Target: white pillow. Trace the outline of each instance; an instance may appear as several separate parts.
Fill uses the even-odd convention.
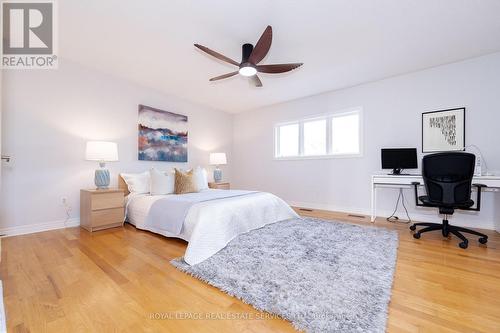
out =
[[[208,180],[207,173],[206,169],[203,168],[199,166],[195,168],[194,173],[194,178],[195,176],[197,186],[199,191],[202,190],[208,189]]]
[[[138,194],[149,193],[150,189],[149,179],[150,175],[148,171],[141,173],[122,173],[120,174],[126,183],[128,187],[129,192]]]
[[[154,168],[150,169],[150,191],[151,195],[163,195],[170,194],[174,193],[175,178],[174,174],[170,171],[163,172],[159,171]]]

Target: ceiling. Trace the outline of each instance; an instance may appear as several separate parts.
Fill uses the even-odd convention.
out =
[[[99,70],[196,103],[234,113],[418,70],[494,52],[500,51],[500,0],[326,0],[322,1],[264,0],[240,1],[229,0],[193,1],[156,0],[140,1],[106,0],[59,0],[59,56]],[[236,70],[234,66],[218,61],[195,48],[192,43],[200,43],[239,62],[241,58],[241,45],[246,42],[255,43],[267,25],[273,26],[273,42],[269,54],[260,64],[303,62],[303,67],[289,73],[276,75],[259,74],[264,86],[260,88],[251,86],[245,77],[237,76],[216,82],[209,82],[208,78]]]

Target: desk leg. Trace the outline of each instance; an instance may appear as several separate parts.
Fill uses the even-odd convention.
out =
[[[372,181],[371,196],[371,222],[374,223],[376,216],[376,188],[374,183]]]

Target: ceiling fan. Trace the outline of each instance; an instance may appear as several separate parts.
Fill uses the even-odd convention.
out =
[[[273,64],[271,65],[257,65],[267,54],[271,46],[272,40],[272,27],[268,25],[255,46],[248,43],[242,45],[242,61],[239,63],[219,53],[199,44],[194,44],[195,47],[218,59],[239,67],[239,70],[212,78],[208,81],[215,81],[231,77],[238,74],[250,78],[251,82],[257,87],[262,87],[262,83],[256,73],[265,73],[274,74],[287,72],[299,67],[304,63]]]

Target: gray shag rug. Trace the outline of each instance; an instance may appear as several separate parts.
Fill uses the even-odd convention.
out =
[[[180,258],[170,261],[175,267],[234,296],[260,310],[275,314],[291,322],[295,328],[309,332],[385,332],[387,313],[397,253],[398,237],[396,232],[381,228],[369,227],[309,218],[298,218],[271,224],[238,236],[223,249],[208,259],[191,267]]]

